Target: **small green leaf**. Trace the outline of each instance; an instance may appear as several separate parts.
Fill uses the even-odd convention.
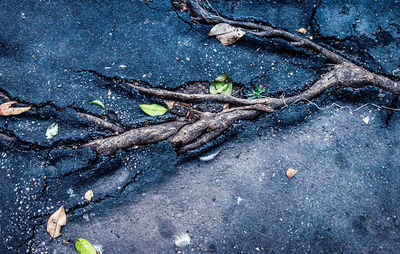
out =
[[[81,238],[77,238],[75,243],[75,247],[77,251],[81,254],[97,254],[97,252],[90,242],[85,239]]]
[[[227,74],[223,73],[214,80],[215,81],[210,84],[210,93],[213,94],[220,94],[231,95],[232,93],[232,80]]]
[[[147,114],[151,116],[154,116],[163,115],[169,110],[157,104],[140,104],[139,107]]]
[[[58,125],[57,123],[53,123],[47,128],[46,133],[46,137],[47,139],[51,139],[52,138],[58,134]]]
[[[90,104],[94,104],[99,106],[105,109],[105,105],[99,100],[95,100],[91,102],[90,103]]]

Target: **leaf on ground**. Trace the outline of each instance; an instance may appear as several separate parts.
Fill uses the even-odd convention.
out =
[[[0,116],[7,116],[14,115],[18,115],[31,109],[31,107],[19,107],[13,108],[11,107],[12,105],[17,103],[17,101],[10,101],[12,102],[7,102],[0,105]]]
[[[156,116],[163,115],[169,110],[157,104],[140,104],[139,107],[147,114],[151,116]]]
[[[183,3],[182,6],[181,11],[184,12],[188,10],[187,7],[186,3]]]
[[[296,170],[292,168],[288,168],[288,171],[287,169],[286,174],[289,179],[293,177],[297,172],[299,170]]]
[[[176,102],[177,101],[165,100],[164,101],[165,105],[166,104],[169,109],[173,108],[175,106]]]
[[[216,37],[221,43],[221,44],[225,46],[230,45],[234,43],[246,34],[246,32],[239,28],[237,28],[233,26],[226,23],[219,23],[213,27],[209,33],[209,36],[216,36]]]
[[[296,32],[304,34],[307,33],[307,29],[306,29],[302,27],[303,28],[298,28],[300,29],[296,30]]]
[[[97,252],[90,242],[85,239],[81,238],[77,238],[79,239],[76,239],[75,246],[76,250],[81,254],[96,254]]]
[[[89,103],[92,104],[97,105],[105,109],[105,105],[99,100],[95,100]]]
[[[231,95],[232,93],[232,80],[227,74],[223,73],[214,80],[215,81],[210,84],[210,93],[213,94],[220,94]]]
[[[66,225],[66,215],[65,211],[64,206],[61,206],[58,210],[51,215],[48,221],[47,226],[47,232],[50,234],[51,238],[55,238],[61,235],[60,231],[62,226]]]
[[[89,190],[85,193],[84,198],[89,202],[91,202],[92,198],[93,198],[94,194],[92,190]]]
[[[58,125],[57,123],[53,123],[47,128],[46,133],[46,137],[47,139],[51,139],[52,138],[58,134]]]

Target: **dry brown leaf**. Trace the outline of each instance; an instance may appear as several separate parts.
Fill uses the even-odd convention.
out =
[[[293,177],[297,172],[298,171],[292,168],[288,168],[288,171],[287,169],[286,174],[289,179]]]
[[[302,27],[303,28],[301,28],[295,31],[299,32],[297,33],[302,33],[303,34],[307,33],[307,29],[306,29]]]
[[[12,105],[17,103],[17,101],[10,101],[12,102],[7,102],[0,105],[0,116],[7,116],[14,115],[18,115],[31,109],[31,107],[27,107],[11,108]]]
[[[246,34],[246,32],[239,28],[237,28],[233,26],[226,23],[219,23],[213,27],[209,33],[209,36],[216,36],[216,38],[220,41],[222,45],[227,46],[225,45],[230,45],[237,41],[238,40]]]
[[[173,108],[175,106],[176,102],[177,101],[164,100],[165,105],[166,104],[169,109]]]
[[[230,105],[231,104],[227,103],[223,105],[223,111],[228,111],[230,106]]]
[[[64,206],[61,206],[58,210],[51,215],[48,221],[47,226],[47,231],[50,235],[52,239],[57,237],[61,235],[60,231],[62,226],[66,225],[66,215],[65,211]]]
[[[187,7],[186,3],[183,3],[182,6],[181,11],[184,12],[188,10]]]
[[[89,190],[85,193],[84,198],[89,202],[91,202],[92,198],[93,198],[94,194],[92,190]]]

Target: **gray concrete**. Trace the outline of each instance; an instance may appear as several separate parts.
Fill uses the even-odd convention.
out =
[[[224,136],[198,150],[178,156],[169,143],[165,142],[146,147],[125,149],[112,156],[102,156],[90,149],[74,149],[73,146],[110,133],[89,124],[78,117],[77,111],[91,113],[128,128],[175,117],[171,113],[153,120],[142,113],[137,104],[157,101],[103,79],[93,73],[143,81],[159,87],[179,88],[185,83],[195,81],[211,81],[224,71],[247,90],[257,83],[266,85],[268,93],[274,96],[293,94],[317,78],[325,70],[324,59],[308,52],[300,51],[279,40],[260,40],[248,35],[233,46],[225,47],[213,38],[207,38],[209,26],[191,25],[187,13],[173,10],[169,1],[155,0],[147,4],[137,0],[109,2],[87,1],[82,3],[38,1],[34,2],[8,1],[0,3],[0,91],[15,100],[29,104],[35,108],[20,116],[0,118],[0,131],[20,140],[20,145],[0,141],[0,253],[75,253],[72,240],[79,237],[87,239],[106,253],[253,253],[395,253],[399,248],[399,133],[400,117],[397,111],[391,115],[385,110],[368,105],[354,112],[329,105],[335,103],[355,109],[367,103],[399,107],[390,94],[373,89],[330,91],[315,102],[320,106],[329,108],[320,111],[312,104],[294,106],[250,122],[240,122]],[[300,27],[306,27],[314,40],[377,72],[398,79],[400,67],[399,4],[395,1],[320,1],[274,1],[211,1],[214,7],[227,15],[243,18],[255,18],[293,32]],[[62,204],[67,209],[67,224],[62,230],[62,236],[52,241],[46,231],[47,218]],[[193,242],[187,247],[179,248],[174,245],[174,236],[187,231]],[[60,133],[49,141],[44,134],[47,126],[56,121],[60,126]],[[218,150],[222,151],[214,160],[207,162],[199,161],[198,157]],[[294,178],[288,180],[284,173],[289,166],[299,171]],[[106,104],[107,111],[87,103],[98,98]],[[82,198],[88,189],[95,191],[93,200],[90,204]],[[366,125],[361,118],[369,116],[370,122]]]

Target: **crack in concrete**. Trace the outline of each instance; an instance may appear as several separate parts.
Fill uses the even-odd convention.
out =
[[[144,172],[140,171],[136,171],[138,172],[117,191],[115,195],[109,194],[104,195],[104,196],[90,202],[79,203],[69,208],[66,208],[66,212],[68,216],[72,218],[76,216],[75,211],[79,209],[84,208],[92,204],[96,205],[101,203],[106,200],[110,199],[116,199],[120,197],[124,192],[127,187],[131,184],[137,181],[137,177]],[[24,246],[29,243],[26,250],[29,254],[32,250],[33,244],[35,243],[36,231],[38,227],[45,226],[46,220],[52,213],[43,213],[43,214],[32,216],[27,219],[28,221],[33,220],[37,220],[39,221],[33,224],[32,234],[27,237],[23,242],[17,246],[18,254]],[[86,170],[86,168],[94,168],[98,163],[88,163],[91,164],[86,167],[81,168],[80,170]],[[47,184],[45,183],[42,189],[43,195],[46,192]],[[63,175],[56,178],[60,179],[68,175]],[[55,178],[46,178],[49,179],[57,179]],[[110,193],[115,192],[114,190]]]
[[[315,4],[312,10],[312,12],[308,26],[309,28],[310,26],[311,33],[313,37],[316,37],[316,35],[320,36],[319,35],[315,30],[313,22],[314,23],[316,24],[314,25],[318,25],[315,17],[316,13],[318,9],[322,4],[323,1],[321,0],[316,4]]]

